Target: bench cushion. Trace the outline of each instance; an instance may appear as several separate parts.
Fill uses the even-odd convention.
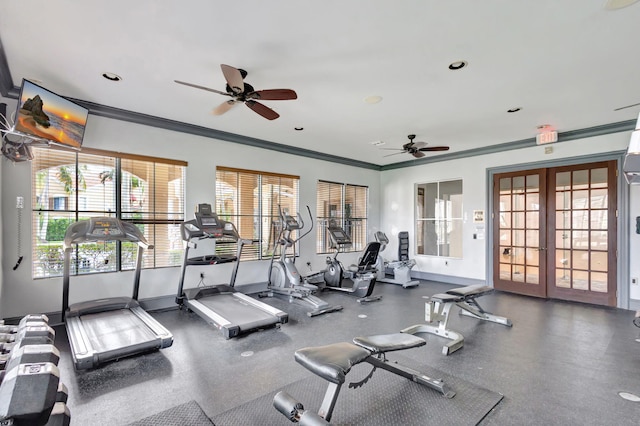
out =
[[[479,296],[490,293],[493,291],[492,287],[481,285],[471,285],[465,287],[457,288],[449,290],[445,293],[449,294],[461,296]]]
[[[430,300],[437,302],[448,303],[462,301],[464,297],[459,295],[440,293],[442,294],[436,294],[430,297]]]
[[[425,340],[415,335],[400,333],[396,333],[392,334],[368,336],[364,337],[357,337],[352,340],[357,345],[362,347],[374,354],[407,349],[422,346],[426,344]]]
[[[330,382],[337,384],[343,384],[345,380],[345,376],[353,366],[361,362],[369,356],[370,352],[363,348],[347,342],[342,342],[324,346],[303,348],[295,351],[295,360],[309,370],[319,376]]]

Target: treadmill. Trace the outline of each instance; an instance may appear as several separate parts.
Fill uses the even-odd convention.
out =
[[[199,204],[194,219],[181,224],[182,237],[187,243],[185,250],[176,299],[176,303],[182,308],[184,306],[193,311],[210,324],[219,329],[227,340],[253,330],[288,323],[288,314],[282,311],[235,290],[234,286],[243,246],[252,241],[241,239],[233,223],[222,220],[212,210],[210,204]],[[184,289],[186,267],[196,265],[214,265],[234,262],[231,279],[228,285],[224,284]],[[196,240],[213,239],[213,254],[189,258],[190,249],[197,247]],[[217,242],[237,242],[237,254],[217,254],[215,248]]]
[[[75,368],[79,370],[93,368],[105,362],[148,351],[169,347],[173,342],[173,335],[141,307],[137,301],[143,253],[145,249],[152,247],[138,228],[134,225],[112,217],[94,217],[87,220],[79,221],[69,226],[65,234],[64,246],[63,299],[62,315],[65,323]],[[71,254],[76,243],[118,241],[134,242],[138,244],[137,262],[135,272],[132,298],[124,297],[115,297],[77,303],[69,306],[69,281]]]

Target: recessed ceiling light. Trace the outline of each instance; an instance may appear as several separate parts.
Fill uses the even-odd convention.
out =
[[[631,5],[637,2],[639,0],[607,0],[607,1],[604,7],[607,10],[615,10],[623,8]]]
[[[114,73],[106,72],[101,75],[106,79],[112,81],[117,82],[122,80],[122,77]]]
[[[385,144],[385,142],[383,141],[374,141],[370,143],[374,146],[380,146]]]
[[[376,104],[382,101],[382,97],[381,96],[377,96],[373,95],[375,96],[369,96],[364,99],[365,102],[369,104]]]
[[[509,113],[513,113],[521,111],[521,108],[519,107],[514,107],[516,108],[512,108],[506,111]]]
[[[456,61],[452,63],[447,67],[451,70],[458,70],[463,68],[467,66],[469,64],[465,61]]]
[[[295,127],[294,130],[299,131],[301,131],[305,129],[302,127]]]

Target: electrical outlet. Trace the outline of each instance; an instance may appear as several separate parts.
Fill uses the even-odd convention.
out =
[[[200,272],[200,278],[203,279],[204,279],[205,275],[204,272]]]
[[[24,198],[21,196],[17,196],[16,201],[16,208],[20,209],[24,208]]]
[[[632,277],[631,280],[631,285],[638,285],[638,278],[634,277]]]
[[[448,261],[445,261],[445,266],[448,266]]]

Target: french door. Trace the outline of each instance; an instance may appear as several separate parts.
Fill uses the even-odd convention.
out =
[[[594,163],[514,172],[494,175],[493,190],[493,241],[494,285],[496,289],[534,296],[584,302],[610,306],[616,306],[616,216],[617,194],[616,161]]]

